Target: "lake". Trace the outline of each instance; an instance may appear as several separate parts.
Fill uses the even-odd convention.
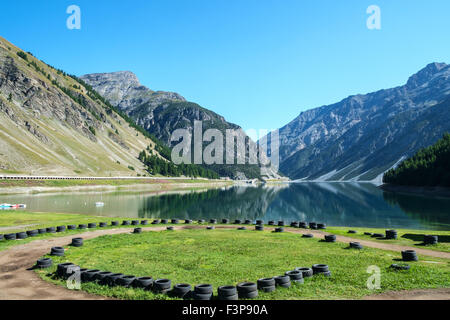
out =
[[[371,184],[351,183],[293,183],[271,186],[234,186],[229,188],[213,189],[201,192],[196,191],[162,194],[142,192],[138,193],[122,191],[118,192],[99,192],[15,195],[0,196],[0,203],[25,203],[28,211],[47,212],[82,213],[103,216],[137,218],[151,218],[208,219],[212,218],[249,219],[253,220],[260,219],[267,221],[272,220],[320,222],[333,226],[399,228],[450,230],[450,199],[426,197],[411,195],[402,195],[385,192]],[[97,200],[105,203],[104,207],[96,207]]]

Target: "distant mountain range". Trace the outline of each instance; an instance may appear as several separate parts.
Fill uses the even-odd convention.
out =
[[[222,116],[195,103],[188,101],[178,93],[159,91],[154,91],[140,84],[136,75],[128,71],[88,74],[80,78],[90,85],[113,105],[125,113],[137,123],[168,146],[173,146],[170,140],[173,132],[177,129],[188,129],[192,134],[194,121],[202,121],[203,131],[212,128],[220,130],[225,138],[225,129],[231,129],[236,130],[237,134],[245,139],[249,145],[256,146],[255,142],[250,139],[238,125],[227,122]],[[245,155],[246,165],[237,164],[209,165],[204,166],[217,172],[221,175],[239,179],[269,177],[267,178],[279,177],[275,170],[264,170],[262,175],[260,165],[248,164],[248,149]],[[227,152],[237,153],[239,150],[224,149],[224,157]]]
[[[403,160],[411,156],[419,149],[433,144],[446,132],[450,132],[450,66],[444,63],[431,63],[417,73],[410,77],[405,85],[362,95],[351,96],[337,103],[302,112],[299,116],[285,126],[279,129],[280,143],[280,171],[292,179],[324,181],[373,181],[381,183],[383,173]]]

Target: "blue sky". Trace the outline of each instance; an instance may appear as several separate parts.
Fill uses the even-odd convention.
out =
[[[368,92],[404,84],[408,77],[429,63],[434,61],[450,63],[449,20],[450,0],[418,1],[410,0],[382,1],[378,0],[316,1],[284,0],[159,0],[125,1],[43,0],[39,1],[3,1],[0,13],[0,35],[46,62],[73,74],[82,75],[87,73],[129,70],[135,72],[142,83],[154,90],[174,91],[197,103],[222,115],[229,121],[236,123],[247,129],[273,129],[285,125],[302,111],[341,100],[349,95]],[[73,3],[81,8],[81,30],[66,29],[66,8]],[[381,30],[370,30],[366,27],[367,7],[374,4],[381,8]]]

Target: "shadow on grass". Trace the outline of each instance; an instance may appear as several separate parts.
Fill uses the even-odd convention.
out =
[[[404,238],[422,243],[424,239],[424,234],[405,234],[401,237]],[[438,237],[438,241],[441,243],[450,243],[450,236],[448,235],[437,235]]]

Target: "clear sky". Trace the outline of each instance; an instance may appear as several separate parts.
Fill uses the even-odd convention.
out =
[[[415,0],[348,0],[344,1],[258,0],[138,0],[131,1],[97,0],[47,0],[25,1],[2,1],[0,12],[0,35],[46,62],[75,75],[98,72],[129,70],[135,72],[142,83],[154,90],[174,91],[193,101],[222,115],[229,121],[239,124],[245,129],[272,129],[283,126],[305,110],[336,102],[352,94],[365,93],[404,84],[409,76],[431,62],[450,62],[450,0],[419,1]],[[81,30],[70,30],[66,27],[67,7],[74,4],[81,8]],[[365,24],[369,15],[365,12],[369,5],[378,5],[381,10],[381,30],[369,30]]]

